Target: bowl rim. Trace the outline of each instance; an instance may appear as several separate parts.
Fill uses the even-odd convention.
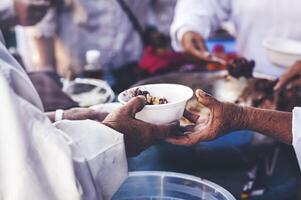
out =
[[[270,42],[273,41],[284,41],[297,42],[301,44],[301,42],[294,40],[282,38],[268,38],[263,41],[263,46],[268,50],[273,51],[279,53],[285,54],[290,56],[294,55],[292,56],[301,56],[301,50],[300,53],[298,53],[291,51],[275,49],[271,44]]]
[[[234,196],[227,190],[221,186],[215,183],[205,179],[199,178],[199,177],[188,174],[180,173],[176,172],[162,171],[136,171],[132,172],[129,172],[129,176],[127,177],[152,176],[158,176],[162,178],[166,176],[168,176],[178,178],[186,179],[200,183],[201,183],[209,187],[214,187],[215,191],[217,191],[229,200],[235,200]]]
[[[192,98],[194,93],[192,89],[190,87],[183,85],[179,84],[163,83],[159,83],[155,84],[147,84],[133,87],[126,90],[125,90],[118,95],[118,100],[121,104],[126,105],[124,104],[128,103],[121,98],[123,94],[127,91],[136,89],[137,88],[148,86],[163,85],[168,85],[179,86],[188,90],[190,94],[185,98],[180,99],[174,102],[169,103],[165,104],[155,105],[145,105],[144,109],[154,110],[161,109],[166,109],[174,105],[181,103],[185,101],[187,101]]]

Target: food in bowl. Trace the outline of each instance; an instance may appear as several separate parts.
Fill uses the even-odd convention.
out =
[[[179,120],[183,115],[187,102],[193,95],[192,89],[186,86],[178,84],[150,84],[148,85],[143,85],[131,88],[119,94],[118,99],[120,103],[125,104],[132,98],[138,87],[142,91],[146,91],[150,93],[154,97],[166,98],[169,102],[165,104],[150,105],[146,105],[141,111],[137,113],[135,117],[140,120],[150,123],[159,125],[166,124]]]
[[[147,104],[145,105],[154,105],[167,104],[168,102],[168,100],[164,97],[161,98],[159,97],[152,96],[148,91],[142,90],[138,88],[136,88],[133,92],[132,97],[140,96],[144,96],[146,98]]]

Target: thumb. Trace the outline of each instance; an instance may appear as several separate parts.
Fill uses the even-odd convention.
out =
[[[192,39],[194,39],[193,43],[194,42],[195,47],[199,50],[203,52],[207,52],[207,47],[206,47],[204,39],[199,35],[198,35]]]
[[[207,93],[200,89],[197,89],[195,93],[197,97],[198,102],[206,107],[208,107],[210,110],[217,102],[217,100],[213,97]]]
[[[134,117],[136,113],[140,112],[144,107],[146,103],[146,100],[144,96],[137,96],[139,97],[135,97],[130,100],[122,109],[125,113],[132,116],[133,117]]]
[[[292,78],[293,77],[289,75],[291,74],[286,74],[282,76],[279,80],[274,87],[274,91],[277,91],[284,87]]]

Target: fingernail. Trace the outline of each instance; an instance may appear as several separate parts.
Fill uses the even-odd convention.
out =
[[[210,53],[206,51],[206,52],[203,53],[203,55],[207,57],[210,56]]]
[[[204,92],[203,90],[199,89],[197,89],[195,93],[198,98],[203,96]]]
[[[147,100],[145,96],[141,95],[140,95],[136,97],[143,99],[145,104],[146,102],[147,104]]]

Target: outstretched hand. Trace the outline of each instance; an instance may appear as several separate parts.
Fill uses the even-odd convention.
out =
[[[224,103],[217,100],[213,97],[201,90],[197,90],[196,93],[197,99],[199,103],[210,109],[210,116],[201,116],[190,113],[186,111],[184,115],[186,118],[195,124],[194,126],[187,129],[183,136],[172,136],[167,138],[167,142],[178,145],[190,146],[198,143],[202,141],[208,141],[212,140],[232,131],[243,129],[246,123],[246,119],[243,115],[243,107],[238,106],[234,104],[228,103]]]

